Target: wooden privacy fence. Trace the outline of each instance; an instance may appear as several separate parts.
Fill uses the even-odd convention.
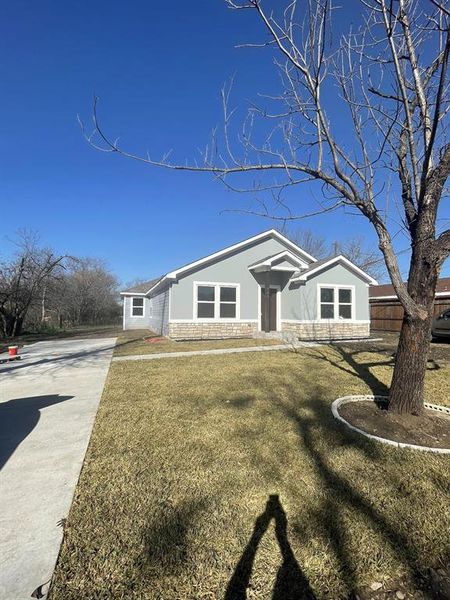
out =
[[[371,299],[370,304],[370,311],[371,329],[381,331],[392,331],[396,332],[400,331],[403,317],[403,308],[397,300],[381,300]],[[438,315],[450,308],[450,298],[436,298],[434,306],[434,316]]]

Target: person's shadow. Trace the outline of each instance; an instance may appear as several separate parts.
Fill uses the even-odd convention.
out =
[[[299,565],[294,555],[287,536],[287,518],[278,495],[270,495],[264,511],[256,520],[253,532],[233,573],[226,590],[225,600],[247,600],[247,589],[249,585],[254,561],[260,541],[267,530],[272,519],[275,519],[275,532],[282,557],[282,563],[278,571],[273,591],[272,600],[315,600],[316,597],[309,584],[308,580]]]
[[[40,418],[40,410],[47,407],[73,398],[73,396],[55,394],[14,399],[6,402],[0,402],[0,470],[2,468],[21,442],[28,436],[38,423]]]

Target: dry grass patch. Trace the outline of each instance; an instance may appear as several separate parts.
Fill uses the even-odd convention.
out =
[[[119,336],[115,347],[114,356],[123,356],[171,352],[207,350],[215,349],[244,347],[273,345],[282,343],[282,341],[275,339],[265,339],[243,338],[208,340],[180,341],[176,341],[163,337],[158,336],[148,331],[141,330],[137,331],[128,331]]]
[[[392,371],[388,358],[377,354],[322,347],[293,352],[259,353],[116,363],[111,367],[85,463],[69,518],[53,585],[52,599],[239,599],[292,598],[345,599],[354,588],[375,581],[406,576],[413,594],[424,568],[444,566],[450,557],[448,526],[450,521],[449,458],[383,447],[348,432],[331,418],[330,403],[341,394],[384,392]],[[450,365],[427,372],[428,400],[443,401],[450,381]]]

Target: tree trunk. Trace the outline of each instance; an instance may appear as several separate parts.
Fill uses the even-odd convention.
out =
[[[17,316],[14,319],[11,335],[11,337],[15,337],[20,335],[22,333],[23,321],[23,317]]]
[[[414,315],[405,310],[396,356],[394,371],[389,396],[389,404],[388,409],[397,413],[405,413],[419,415],[423,412],[424,396],[424,385],[431,333],[431,325],[439,270],[437,263],[429,253],[430,246],[428,237],[424,236],[426,242],[418,243],[413,249],[408,280],[408,292],[420,309]],[[423,229],[428,233],[431,226],[427,226]]]
[[[389,410],[398,413],[404,413],[420,415],[423,410],[424,396],[424,384],[431,331],[431,316],[425,320],[415,319],[405,314],[402,325],[389,397]]]
[[[15,319],[11,314],[7,313],[2,315],[2,327],[4,334],[5,338],[13,337]]]
[[[46,311],[45,305],[46,301],[46,287],[44,286],[42,295],[41,306],[41,324],[43,324],[45,323]]]

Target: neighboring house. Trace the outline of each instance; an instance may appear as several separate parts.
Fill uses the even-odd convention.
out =
[[[386,331],[400,331],[402,323],[404,311],[399,301],[392,284],[383,284],[370,287],[369,294],[371,325],[373,330]],[[434,316],[438,315],[450,308],[450,277],[439,279],[437,284],[434,307]]]
[[[367,338],[370,329],[368,287],[376,282],[342,255],[319,261],[275,230],[269,230],[172,271],[158,278],[123,291],[123,329],[147,328],[175,339],[193,339],[239,337],[250,337],[262,332],[288,332],[303,339]]]

